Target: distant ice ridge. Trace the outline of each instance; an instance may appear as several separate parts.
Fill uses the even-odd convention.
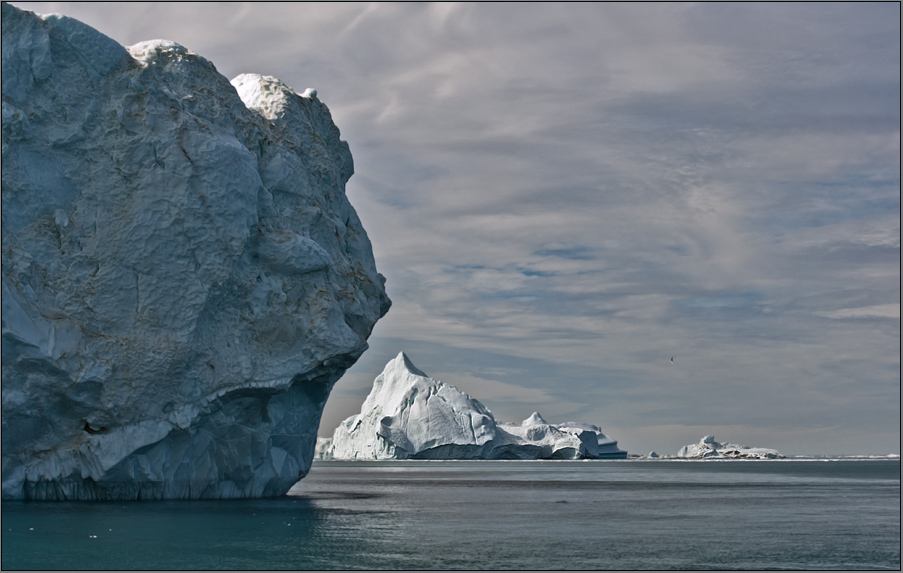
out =
[[[335,430],[332,438],[318,441],[318,455],[323,458],[346,459],[546,459],[625,458],[628,453],[617,448],[617,442],[604,434],[597,426],[572,422],[549,424],[536,412],[519,424],[497,422],[491,412],[477,400],[454,387],[429,377],[413,365],[403,352],[390,362],[376,379],[360,413],[347,419]]]
[[[774,459],[786,457],[773,449],[753,447],[729,443],[720,443],[715,440],[713,435],[709,435],[702,438],[699,443],[685,446],[680,449],[677,455],[678,458],[729,458],[752,459]]]
[[[366,233],[344,192],[353,170],[352,156],[325,106],[311,89],[299,95],[275,78],[246,73],[229,82],[208,60],[171,41],[154,40],[126,48],[85,24],[62,15],[39,16],[2,3],[2,498],[7,499],[108,499],[256,497],[282,495],[309,470],[322,408],[334,383],[365,349],[372,327],[390,306]]]

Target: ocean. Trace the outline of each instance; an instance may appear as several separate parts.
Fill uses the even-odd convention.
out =
[[[901,569],[900,460],[783,460],[473,461],[315,462],[309,475],[282,498],[257,500],[137,502],[2,502],[2,569],[107,569],[256,570],[301,569],[535,569],[544,570],[755,569]]]

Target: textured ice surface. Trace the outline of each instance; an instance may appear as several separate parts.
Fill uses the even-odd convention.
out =
[[[245,73],[229,83],[210,62],[173,42],[154,40],[126,48],[81,22],[62,16],[39,16],[2,4],[2,498],[95,499],[255,497],[282,495],[309,469],[322,408],[333,384],[366,348],[372,326],[389,308],[383,277],[376,272],[369,240],[343,188],[353,171],[352,157],[327,109],[310,89],[302,97],[274,78]]]
[[[679,450],[677,457],[686,458],[732,458],[755,459],[772,459],[785,457],[773,449],[753,447],[729,443],[720,443],[715,440],[713,435],[709,435],[702,438],[699,443],[685,446]]]
[[[400,353],[375,380],[373,388],[364,403],[360,414],[348,418],[335,430],[333,438],[319,440],[318,453],[320,457],[342,459],[457,459],[624,458],[627,453],[617,448],[617,442],[604,434],[596,426],[572,422],[556,425],[547,423],[536,411],[520,425],[497,422],[491,412],[477,400],[454,387],[429,377],[414,366],[404,353]]]

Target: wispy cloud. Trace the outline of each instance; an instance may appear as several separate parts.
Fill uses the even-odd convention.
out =
[[[855,308],[847,308],[826,312],[817,312],[818,315],[834,319],[863,318],[870,318],[875,317],[896,319],[900,319],[900,303],[894,304],[877,305]]]

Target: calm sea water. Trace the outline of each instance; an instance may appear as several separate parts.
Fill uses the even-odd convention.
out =
[[[64,502],[2,502],[2,569],[740,569],[901,569],[900,460],[844,461],[491,461],[315,462],[312,472],[284,498],[264,500],[102,503]]]

